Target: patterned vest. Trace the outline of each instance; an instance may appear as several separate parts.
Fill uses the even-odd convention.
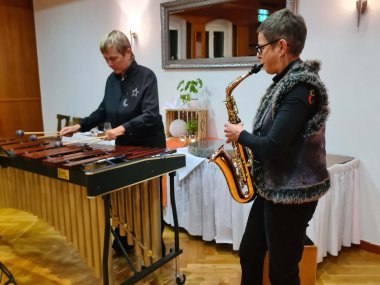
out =
[[[255,161],[252,172],[254,183],[259,194],[263,197],[276,203],[291,204],[298,204],[317,200],[326,193],[330,186],[330,182],[326,164],[325,137],[325,130],[326,120],[329,112],[328,107],[328,98],[325,86],[321,81],[318,74],[320,63],[316,61],[306,61],[292,66],[290,69],[280,81],[271,85],[267,90],[261,101],[260,105],[254,120],[253,129],[253,134],[260,136],[266,136],[272,127],[282,98],[290,92],[294,86],[300,83],[308,84],[318,98],[317,100],[318,104],[316,114],[307,121],[302,134],[296,142],[284,150],[278,158],[271,160],[263,158],[261,162]]]

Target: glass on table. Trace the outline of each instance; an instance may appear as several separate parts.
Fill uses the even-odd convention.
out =
[[[112,127],[110,122],[105,122],[103,127],[103,131],[105,132],[112,129]]]

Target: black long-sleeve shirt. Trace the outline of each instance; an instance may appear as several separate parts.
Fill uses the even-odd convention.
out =
[[[302,135],[302,130],[304,129],[306,121],[312,117],[316,110],[316,97],[310,98],[310,87],[306,84],[298,84],[282,100],[272,128],[271,129],[267,136],[256,136],[246,130],[242,131],[238,139],[239,143],[252,149],[255,159],[261,161],[262,156],[268,159],[277,158],[281,153],[286,148],[297,140],[298,137]],[[290,64],[285,70],[273,78],[273,82],[278,82],[287,72],[292,64]]]
[[[96,110],[80,122],[81,127],[81,131],[87,131],[101,123],[107,121],[111,123],[112,129],[121,125],[125,128],[125,134],[117,137],[116,144],[121,145],[151,146],[162,147],[166,146],[165,134],[161,115],[159,113],[159,106],[157,80],[155,74],[149,69],[139,65],[134,61],[125,72],[124,75],[110,74],[106,82],[105,93],[104,97],[97,110]]]

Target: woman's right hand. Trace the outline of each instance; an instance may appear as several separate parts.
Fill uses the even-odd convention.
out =
[[[224,125],[224,129],[225,137],[227,138],[226,143],[230,143],[238,140],[239,137],[241,132],[244,130],[243,123],[233,124],[229,123],[225,123]]]
[[[66,136],[70,137],[75,133],[79,131],[81,127],[79,124],[76,124],[76,125],[64,127],[60,132],[59,135],[62,136]]]

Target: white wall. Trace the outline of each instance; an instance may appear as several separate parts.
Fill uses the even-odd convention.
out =
[[[133,1],[129,0],[34,0],[36,31],[44,125],[45,130],[54,130],[56,126],[56,114],[60,113],[78,116],[85,116],[95,109],[102,99],[106,77],[110,72],[98,49],[99,40],[106,33],[113,29],[119,29],[129,34],[132,19],[137,19],[136,28],[138,38],[133,47],[137,62],[154,70],[158,78],[162,114],[164,102],[177,95],[176,86],[181,79],[190,79],[201,78],[207,88],[209,105],[209,137],[223,138],[223,123],[228,119],[223,101],[225,97],[225,87],[239,76],[246,73],[249,69],[173,70],[161,70],[160,3],[168,1],[146,0]],[[323,64],[320,74],[327,85],[330,97],[331,114],[328,121],[327,138],[327,149],[329,153],[340,154],[358,157],[361,161],[362,240],[380,245],[380,157],[378,148],[380,119],[377,115],[380,99],[376,81],[379,74],[376,64],[380,62],[380,53],[375,51],[380,45],[379,29],[380,25],[380,1],[368,1],[368,11],[362,16],[360,28],[356,26],[355,0],[300,0],[297,11],[305,17],[309,29],[307,42],[302,59],[321,59]],[[249,130],[260,98],[264,91],[271,81],[271,77],[261,72],[243,81],[234,91],[241,118]]]
[[[361,187],[362,239],[380,245],[380,151],[378,147],[380,119],[378,115],[380,104],[380,93],[377,83],[380,74],[378,67],[380,56],[378,49],[380,45],[380,1],[368,1],[368,11],[361,17],[359,29],[357,25],[357,20],[354,0],[323,0],[306,1],[300,0],[298,8],[299,13],[305,17],[308,27],[308,38],[304,53],[304,58],[318,57],[324,63],[320,74],[329,90],[331,114],[328,122],[327,135],[327,149],[329,153],[343,154],[358,157],[361,161]]]

